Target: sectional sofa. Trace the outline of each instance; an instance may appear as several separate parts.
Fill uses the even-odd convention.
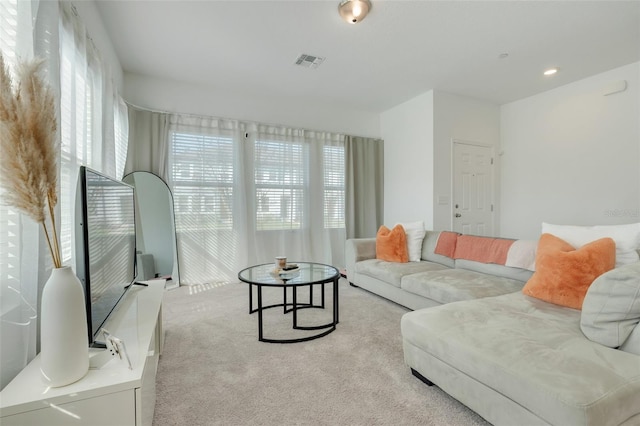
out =
[[[516,243],[523,248],[520,252],[529,253],[529,260],[522,254],[519,261],[513,263],[524,267],[507,266],[507,262],[499,264],[466,259],[455,259],[436,252],[436,248],[441,232],[433,231],[426,231],[421,244],[421,261],[401,263],[383,261],[376,258],[376,238],[351,239],[347,240],[345,249],[346,267],[349,282],[353,285],[370,291],[413,310],[464,300],[470,300],[511,293],[521,290],[534,271],[525,268],[533,268],[535,252],[535,242],[521,241]],[[478,238],[469,240],[469,245],[472,251],[474,244],[483,240]]]
[[[466,259],[452,252],[451,257],[438,254],[437,245],[442,233],[427,231],[423,241],[420,261],[403,263],[388,262],[376,259],[375,238],[347,240],[346,250],[348,279],[352,284],[380,295],[413,310],[402,317],[401,328],[405,361],[413,374],[428,385],[436,385],[495,425],[598,425],[640,425],[640,266],[640,261],[618,267],[597,278],[589,288],[581,310],[561,306],[525,295],[522,290],[535,268],[535,242],[512,241],[510,246],[517,248],[508,261],[492,259],[486,262]],[[492,244],[475,236],[465,251],[474,259],[474,244],[482,245],[481,254]]]

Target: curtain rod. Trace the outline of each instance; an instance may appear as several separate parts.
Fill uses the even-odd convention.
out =
[[[235,121],[242,122],[247,124],[260,125],[279,127],[286,126],[281,124],[258,122],[250,120],[242,120],[223,117],[204,115],[205,114],[182,113],[171,111],[155,109],[136,105],[128,101],[124,100],[125,104],[134,108],[154,113],[165,114],[180,115],[189,117],[209,119],[215,119]],[[287,126],[305,131],[321,133],[330,133],[342,136],[360,137],[362,138],[378,140],[383,140],[379,137],[362,136],[349,134],[342,132],[333,132],[325,130],[317,130],[301,128],[296,126]]]

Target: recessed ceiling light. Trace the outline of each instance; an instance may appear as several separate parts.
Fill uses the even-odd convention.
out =
[[[502,53],[498,55],[498,58],[501,59],[507,59],[505,58],[509,57],[509,53],[505,53],[507,52],[503,53]]]
[[[558,72],[558,68],[552,68],[545,70],[543,74],[546,76],[548,76],[556,74]]]

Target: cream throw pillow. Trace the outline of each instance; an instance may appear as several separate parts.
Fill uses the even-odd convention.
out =
[[[417,222],[400,223],[404,228],[406,234],[408,254],[410,262],[418,262],[421,260],[422,246],[426,231],[425,230],[423,221],[415,221]]]
[[[638,250],[640,250],[640,223],[617,225],[587,226],[559,225],[551,224],[542,222],[542,233],[548,233],[564,240],[577,249],[588,243],[598,239],[608,237],[613,239],[616,245],[616,267],[627,264],[638,262],[639,259]]]

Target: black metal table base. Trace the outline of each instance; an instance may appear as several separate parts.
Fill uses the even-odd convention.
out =
[[[325,309],[325,299],[324,284],[307,284],[310,286],[309,299],[309,303],[297,303],[298,309],[311,308],[318,308]],[[287,306],[292,306],[295,304],[287,302],[287,296],[286,287],[283,287],[283,303],[275,304],[267,306],[262,307],[263,310],[276,307],[283,307],[283,315],[293,311],[293,309],[287,309]],[[321,305],[313,305],[313,285],[322,285],[321,301]],[[249,314],[257,312],[259,308],[253,309],[253,295],[252,286],[260,286],[257,284],[249,284]]]
[[[297,299],[297,286],[292,287],[293,292],[292,301],[287,303],[287,297],[286,288],[283,288],[283,303],[274,304],[266,306],[262,306],[262,285],[256,284],[249,285],[249,314],[258,312],[258,338],[260,342],[275,343],[297,343],[312,340],[326,336],[335,330],[339,320],[339,311],[338,284],[339,280],[336,279],[330,282],[309,284],[303,284],[303,286],[309,286],[309,303],[300,303]],[[320,333],[300,338],[284,339],[279,339],[265,338],[263,331],[263,311],[276,307],[283,307],[283,314],[292,313],[294,330],[324,330]],[[304,309],[325,309],[325,284],[332,284],[333,292],[332,321],[328,323],[314,326],[302,326],[298,325],[298,311]],[[321,285],[321,303],[315,306],[313,302],[313,285]],[[253,310],[253,294],[252,287],[257,286],[257,307]]]

